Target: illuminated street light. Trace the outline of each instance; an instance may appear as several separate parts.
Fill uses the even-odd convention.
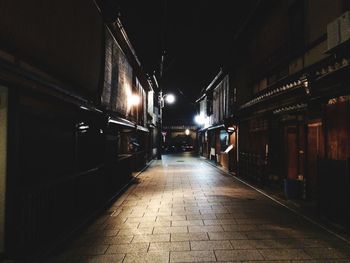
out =
[[[175,101],[175,96],[172,94],[165,94],[164,97],[166,102],[170,104],[173,104]]]
[[[163,115],[162,110],[165,105],[165,101],[169,104],[171,104],[175,102],[175,96],[172,94],[164,94],[164,96],[162,92],[160,89],[158,98],[159,108],[159,123],[158,121],[159,129],[159,137],[157,159],[161,160],[161,151],[162,147],[161,143],[162,139],[162,129]]]
[[[185,133],[187,136],[190,134],[190,130],[188,129],[187,130],[186,128]]]
[[[159,101],[160,99],[159,104],[162,109],[165,105],[165,100],[168,104],[172,104],[174,103],[176,99],[174,95],[172,94],[163,94],[165,95],[160,94],[159,99]]]
[[[196,115],[194,121],[195,119],[195,121],[198,125],[202,125],[205,124],[205,119],[203,115]]]

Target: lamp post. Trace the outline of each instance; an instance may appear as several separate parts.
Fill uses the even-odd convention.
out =
[[[162,110],[163,109],[165,105],[165,101],[170,104],[174,103],[175,101],[175,96],[171,94],[165,94],[163,95],[162,91],[159,91],[158,101],[159,109],[159,117],[158,126],[159,130],[158,139],[158,144],[157,159],[160,160],[161,160],[162,150],[162,139],[163,141],[162,135],[163,137],[162,130],[162,119],[163,115]]]

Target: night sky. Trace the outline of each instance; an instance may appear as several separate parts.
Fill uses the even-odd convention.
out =
[[[177,100],[173,106],[167,105],[164,109],[164,123],[191,123],[195,114],[195,106],[194,101],[199,97],[200,91],[208,85],[223,65],[232,59],[230,53],[234,45],[233,40],[235,35],[243,23],[257,0],[234,1],[222,0],[213,1],[205,0],[198,1],[172,0],[154,0],[150,1],[120,0],[119,5],[122,22],[142,64],[145,72],[159,71],[160,60],[163,48],[166,52],[166,57],[164,69],[163,90],[176,94]]]

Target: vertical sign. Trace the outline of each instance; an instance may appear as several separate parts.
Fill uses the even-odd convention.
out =
[[[7,88],[0,86],[0,253],[4,252],[4,243],[5,221],[5,205],[6,183],[6,167],[7,159],[6,161],[7,153],[7,103],[8,99]]]

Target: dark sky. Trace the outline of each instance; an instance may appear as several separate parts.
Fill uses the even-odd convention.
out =
[[[176,119],[185,119],[192,121],[194,114],[194,102],[203,88],[207,86],[227,60],[231,59],[228,54],[233,47],[233,38],[243,23],[257,0],[234,1],[222,0],[211,1],[207,0],[196,1],[184,0],[153,0],[149,1],[131,0],[121,0],[119,3],[122,22],[141,62],[146,72],[159,71],[159,67],[162,50],[165,49],[166,55],[164,70],[164,90],[175,93],[177,100],[175,104],[171,106],[167,105],[164,109],[164,123],[172,122]]]

